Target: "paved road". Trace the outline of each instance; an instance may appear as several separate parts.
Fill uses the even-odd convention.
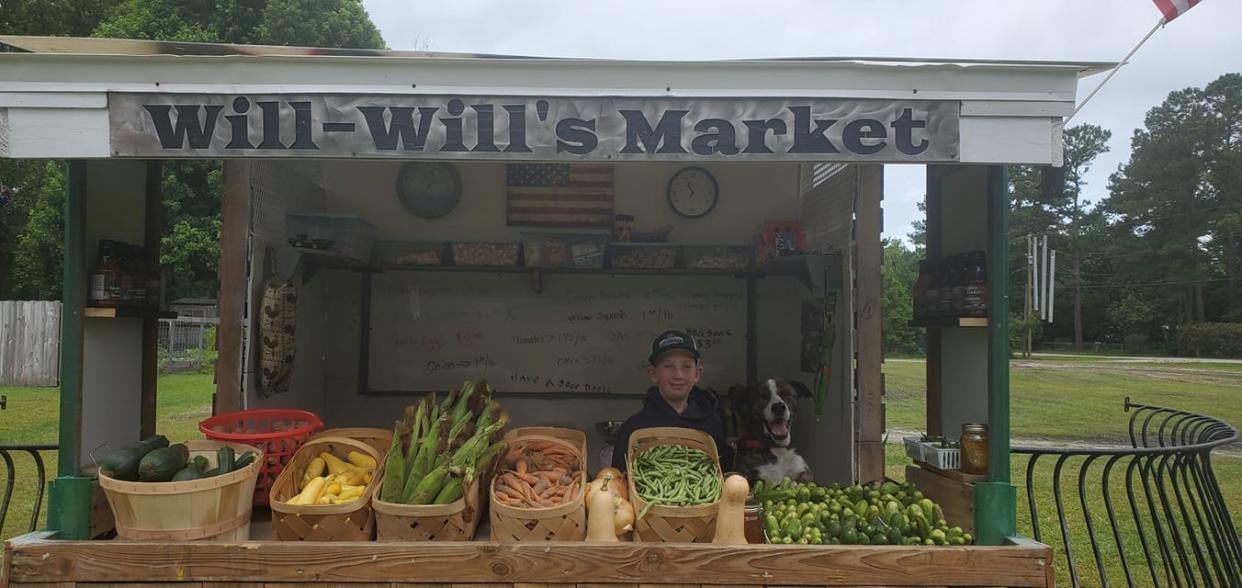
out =
[[[1076,358],[1089,357],[1103,363],[1152,363],[1185,364],[1207,363],[1218,364],[1235,364],[1242,365],[1242,359],[1199,358],[1183,357],[1152,357],[1130,356],[1088,356],[1073,354],[1043,353],[1034,353],[1034,357],[1055,358]],[[925,362],[920,358],[886,358],[885,362]],[[1019,361],[1023,358],[1016,356],[1012,360]]]
[[[1242,359],[1201,358],[1185,357],[1153,357],[1131,356],[1088,356],[1103,362],[1134,363],[1209,363],[1232,364],[1242,364]],[[1042,353],[1033,353],[1037,357],[1049,357],[1080,358],[1085,356],[1077,354]]]

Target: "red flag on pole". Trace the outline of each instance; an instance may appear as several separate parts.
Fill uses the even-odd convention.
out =
[[[1201,0],[1153,0],[1154,3],[1163,14],[1164,22],[1170,22],[1187,11],[1194,6],[1198,4]]]

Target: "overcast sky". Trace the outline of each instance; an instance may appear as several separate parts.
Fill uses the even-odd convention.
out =
[[[415,2],[408,0],[363,0],[390,48],[568,57],[669,60],[817,56],[877,56],[1052,60],[1119,61],[1161,17],[1151,0],[1053,0],[1031,1],[959,0],[830,0],[701,1],[679,0],[629,0],[625,2],[526,0]],[[1128,159],[1130,138],[1149,108],[1159,104],[1171,90],[1203,86],[1226,72],[1242,72],[1242,0],[1207,0],[1157,32],[1070,124],[1094,123],[1112,131],[1111,152],[1099,158],[1088,176],[1087,199],[1097,202],[1107,189],[1107,176]],[[885,237],[905,237],[912,221],[922,217],[915,205],[923,196],[923,166],[894,165],[886,172]],[[1085,78],[1079,85],[1080,102],[1104,77]]]

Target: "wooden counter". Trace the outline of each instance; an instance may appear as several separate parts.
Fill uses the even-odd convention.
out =
[[[454,588],[535,588],[608,584],[616,588],[647,585],[679,586],[973,586],[1052,587],[1051,552],[1049,546],[1025,540],[1003,547],[808,546],[756,545],[731,547],[693,544],[590,543],[502,544],[483,542],[437,543],[381,543],[375,542],[301,543],[262,541],[233,544],[196,542],[58,541],[46,533],[33,533],[9,540],[4,546],[4,584],[15,586],[40,585],[65,587],[111,585],[155,586],[152,582],[205,587],[290,583],[341,584],[364,583],[396,587],[451,583]]]

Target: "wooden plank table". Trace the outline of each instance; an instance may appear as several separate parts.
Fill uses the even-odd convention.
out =
[[[661,588],[723,586],[892,586],[978,586],[1051,587],[1051,552],[1048,546],[1025,540],[1001,547],[847,546],[664,544],[628,543],[609,544],[563,543],[420,542],[329,542],[307,543],[260,541],[233,544],[200,542],[58,541],[46,533],[31,533],[4,543],[4,584],[14,586],[46,585],[65,586],[201,586],[274,585],[285,588],[298,584],[365,586],[423,586],[427,588],[534,588],[538,586],[649,586]]]

